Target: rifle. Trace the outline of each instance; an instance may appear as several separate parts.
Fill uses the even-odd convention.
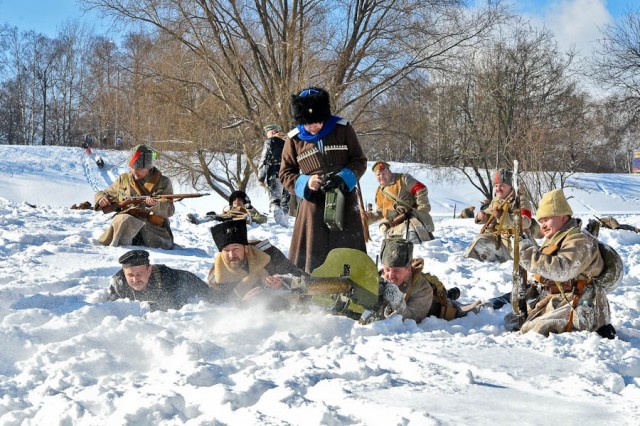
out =
[[[366,215],[367,211],[365,209],[362,196],[360,184],[358,181],[356,187],[357,188],[358,202],[361,214],[361,220],[363,228],[364,237],[365,239],[365,243],[371,240],[369,232],[369,229],[366,218],[362,216],[362,215]]]
[[[512,276],[512,282],[513,286],[511,298],[511,302],[514,315],[517,317],[519,326],[522,326],[527,317],[527,304],[526,295],[527,271],[519,265],[519,252],[520,234],[522,231],[522,221],[519,191],[519,164],[518,160],[514,160],[513,186],[514,196],[514,207],[516,218],[516,225],[513,234],[514,238],[513,247],[513,256],[514,260]]]
[[[397,215],[393,220],[388,223],[389,227],[392,228],[400,224],[401,224],[407,220],[410,219],[410,212],[406,212],[408,213],[402,213]]]
[[[102,212],[106,214],[114,212],[120,212],[128,207],[132,205],[137,205],[142,203],[146,200],[147,196],[134,196],[132,197],[126,197],[123,201],[119,202],[113,202],[109,205],[101,208]],[[151,196],[152,199],[157,200],[177,200],[179,201],[185,198],[195,198],[204,196],[210,194],[206,193],[188,193],[186,194],[169,194],[163,195]]]
[[[504,209],[505,205],[509,200],[509,198],[502,200],[498,200],[498,204],[492,209],[492,212],[480,231],[481,234],[494,227],[494,223],[499,219],[497,212],[500,211],[504,213]],[[515,185],[514,187],[514,193],[515,191]]]
[[[142,220],[146,220],[150,223],[157,226],[164,226],[165,218],[152,212],[137,208],[132,208],[125,211],[125,213]]]

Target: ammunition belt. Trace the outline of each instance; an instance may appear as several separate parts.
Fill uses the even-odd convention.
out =
[[[542,289],[547,291],[551,294],[559,294],[560,292],[559,286],[562,287],[562,291],[566,293],[573,292],[576,288],[579,289],[579,293],[581,293],[583,288],[591,282],[587,280],[577,280],[575,279],[562,282],[558,282],[550,280],[540,276],[541,275],[536,275],[535,279],[540,283]]]

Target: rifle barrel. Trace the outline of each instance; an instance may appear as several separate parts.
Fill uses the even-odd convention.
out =
[[[154,196],[153,198],[165,198],[169,199],[178,198],[195,198],[209,195],[209,193],[187,193],[183,194],[171,194]]]

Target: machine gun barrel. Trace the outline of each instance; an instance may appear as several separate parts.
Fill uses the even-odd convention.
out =
[[[318,295],[339,294],[345,294],[350,292],[353,287],[354,283],[350,278],[346,277],[295,277],[281,276],[284,282],[290,289],[292,293],[307,295],[312,296]]]

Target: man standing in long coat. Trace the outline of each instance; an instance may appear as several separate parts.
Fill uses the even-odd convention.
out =
[[[366,159],[354,130],[347,120],[331,115],[329,95],[324,89],[312,87],[292,96],[292,111],[298,126],[288,133],[289,138],[284,147],[279,177],[290,193],[295,194],[301,199],[294,227],[289,253],[289,257],[294,264],[308,272],[312,271],[323,263],[329,251],[335,248],[351,248],[366,251],[363,229],[354,188],[366,169]],[[325,220],[325,207],[332,208],[337,206],[325,206],[328,191],[338,188],[344,197],[342,229],[330,228]]]

